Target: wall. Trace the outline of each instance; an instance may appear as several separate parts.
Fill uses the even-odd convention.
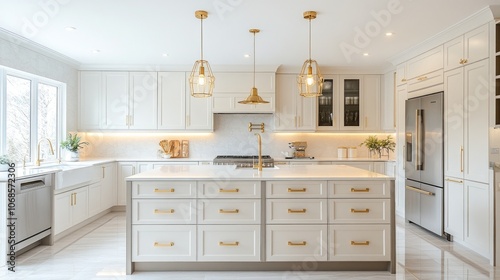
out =
[[[156,158],[160,140],[165,139],[169,140],[176,139],[190,141],[190,158],[205,159],[212,159],[217,155],[226,155],[231,154],[242,155],[257,154],[257,137],[253,134],[260,131],[248,132],[248,123],[265,123],[265,132],[261,133],[262,139],[263,154],[268,154],[275,158],[284,158],[280,151],[289,151],[288,143],[292,141],[308,141],[307,156],[322,157],[337,157],[337,147],[342,146],[358,146],[358,157],[368,157],[368,150],[364,147],[359,147],[360,143],[366,139],[368,135],[374,135],[366,133],[273,133],[274,121],[272,114],[214,114],[214,133],[194,133],[188,134],[156,133],[79,133],[91,144],[80,153],[83,158],[104,157],[124,159],[149,158]],[[379,138],[385,138],[387,134],[377,134]]]
[[[29,73],[65,83],[67,94],[66,98],[67,110],[66,126],[68,131],[75,130],[77,127],[78,78],[78,73],[75,67],[45,54],[40,53],[24,46],[23,42],[13,39],[3,34],[0,38],[0,65]]]

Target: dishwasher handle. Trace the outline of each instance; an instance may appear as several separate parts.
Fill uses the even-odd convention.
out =
[[[20,191],[24,191],[29,190],[35,188],[41,187],[45,187],[45,182],[42,180],[34,180],[36,181],[31,181],[23,183],[20,184]]]

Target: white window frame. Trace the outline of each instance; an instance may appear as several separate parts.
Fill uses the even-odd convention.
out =
[[[57,116],[56,125],[57,129],[56,138],[57,143],[52,143],[56,157],[56,161],[61,158],[61,154],[60,141],[66,138],[66,84],[58,81],[17,70],[11,68],[0,66],[0,135],[0,155],[5,154],[7,150],[6,139],[6,125],[7,113],[6,106],[7,102],[6,81],[8,75],[30,80],[31,82],[31,94],[30,98],[31,102],[31,113],[30,136],[30,158],[32,164],[36,159],[37,154],[38,134],[37,124],[38,116],[38,84],[43,84],[56,87],[58,92]]]

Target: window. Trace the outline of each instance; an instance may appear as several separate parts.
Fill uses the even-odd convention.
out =
[[[1,137],[6,140],[4,147],[0,147],[4,152],[9,155],[14,162],[19,163],[24,161],[29,162],[35,162],[37,155],[37,147],[40,142],[40,159],[55,159],[59,158],[59,153],[58,144],[61,140],[61,136],[64,135],[62,124],[63,110],[62,106],[64,97],[64,84],[13,70],[6,69],[1,76],[4,82],[5,99],[2,103],[6,112],[4,118],[5,134]],[[54,149],[54,155],[52,155],[49,145],[49,140]]]

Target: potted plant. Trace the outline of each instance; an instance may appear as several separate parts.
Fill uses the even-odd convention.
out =
[[[3,172],[8,171],[9,167],[10,167],[9,165],[11,162],[10,158],[6,155],[2,155],[1,157],[0,155],[0,172]]]
[[[379,141],[381,150],[385,150],[387,154],[387,157],[389,157],[389,153],[390,151],[394,152],[396,144],[395,143],[393,140],[391,135],[388,135],[386,139],[383,139]]]
[[[370,152],[371,157],[376,157],[380,158],[381,154],[381,149],[380,142],[376,136],[369,136],[366,140],[359,145],[362,146],[366,146]]]
[[[83,148],[84,146],[90,144],[87,142],[81,142],[81,137],[79,137],[76,132],[73,136],[70,132],[68,135],[67,139],[61,142],[60,146],[67,151],[65,155],[65,160],[68,161],[78,161],[79,159],[79,152],[78,154],[79,149]]]

